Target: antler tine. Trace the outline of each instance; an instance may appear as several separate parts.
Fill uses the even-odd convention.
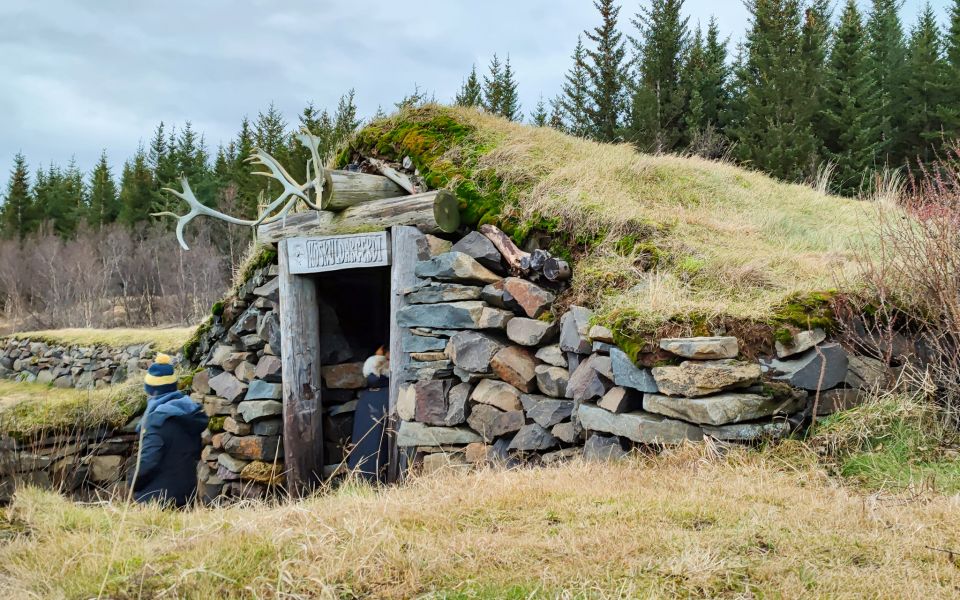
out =
[[[239,219],[205,206],[196,198],[185,176],[180,176],[182,191],[178,191],[171,188],[162,189],[186,201],[191,210],[187,214],[180,215],[167,211],[152,213],[152,216],[172,216],[177,219],[176,236],[183,250],[190,250],[183,237],[184,227],[197,216],[203,215],[217,218],[233,224],[248,226],[254,225],[255,221]]]

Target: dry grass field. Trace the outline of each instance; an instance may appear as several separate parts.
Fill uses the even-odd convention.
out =
[[[26,339],[60,345],[71,346],[97,346],[102,345],[117,348],[150,343],[155,350],[177,352],[194,332],[195,327],[158,327],[141,329],[123,328],[97,329],[93,328],[74,328],[19,332],[9,336],[15,339]]]
[[[350,484],[308,500],[277,505],[255,504],[177,512],[116,502],[79,506],[49,492],[21,491],[0,522],[0,586],[10,598],[648,598],[677,597],[781,598],[955,598],[960,592],[960,497],[917,486],[896,492],[867,491],[828,476],[811,453],[795,443],[763,452],[736,450],[723,456],[712,447],[685,448],[657,457],[639,457],[617,464],[577,462],[550,469],[439,473],[384,490]]]

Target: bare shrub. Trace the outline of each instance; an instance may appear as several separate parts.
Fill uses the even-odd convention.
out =
[[[960,169],[960,147],[955,146],[948,159],[912,175],[908,180],[900,203],[903,210],[878,205],[876,224],[879,252],[863,253],[860,261],[867,285],[866,300],[848,306],[844,312],[847,316],[867,314],[869,319],[849,318],[850,332],[860,345],[888,363],[909,363],[920,371],[920,377],[913,377],[915,385],[939,405],[946,420],[956,426],[960,425]]]
[[[143,226],[133,231],[115,224],[96,231],[81,231],[73,239],[63,239],[44,229],[20,242],[9,240],[0,241],[0,309],[18,330],[72,327],[135,327],[195,323],[223,293],[228,285],[231,262],[218,248],[211,228],[198,223],[191,231],[190,251],[182,251],[171,232],[159,225]]]

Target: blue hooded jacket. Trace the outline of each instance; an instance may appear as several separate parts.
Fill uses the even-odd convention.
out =
[[[139,428],[144,428],[139,461],[139,473],[134,465],[136,478],[132,483],[137,501],[144,502],[155,500],[180,506],[185,506],[196,493],[196,466],[200,458],[201,444],[200,434],[207,427],[208,419],[200,405],[180,392],[173,392],[150,398]]]

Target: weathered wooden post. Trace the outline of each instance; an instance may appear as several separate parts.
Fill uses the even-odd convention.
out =
[[[288,491],[292,496],[302,496],[308,493],[322,480],[323,454],[320,346],[320,328],[316,284],[312,279],[292,274],[290,267],[288,240],[281,240],[278,245],[280,297],[280,314],[283,405],[283,439]]]

